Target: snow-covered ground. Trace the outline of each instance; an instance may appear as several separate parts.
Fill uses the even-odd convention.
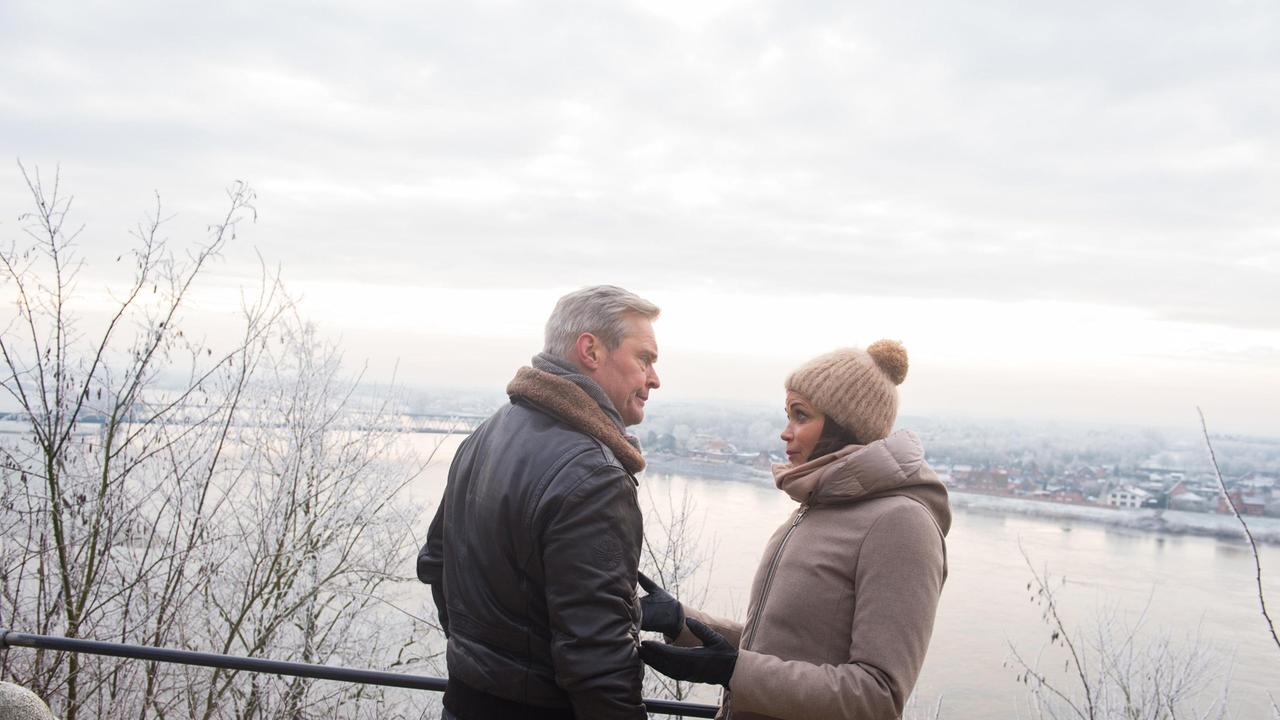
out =
[[[1132,509],[1116,509],[1092,506],[1084,506],[1000,496],[965,493],[952,490],[950,494],[951,504],[956,507],[999,513],[1011,513],[1039,517],[1099,523],[1119,527],[1173,534],[1184,534],[1243,539],[1244,533],[1234,516],[1214,513],[1194,513],[1170,510]],[[1280,518],[1245,517],[1255,541],[1280,544]]]

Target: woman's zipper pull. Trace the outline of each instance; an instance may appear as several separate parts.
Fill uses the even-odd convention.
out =
[[[799,509],[793,521],[792,526],[793,528],[798,525],[806,513],[809,506],[807,504],[803,504]]]

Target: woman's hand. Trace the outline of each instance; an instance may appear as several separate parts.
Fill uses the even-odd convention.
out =
[[[700,648],[682,648],[651,641],[642,641],[639,653],[644,662],[665,675],[674,679],[702,683],[713,683],[728,687],[738,656],[738,651],[716,632],[697,620],[690,618],[685,621],[691,632],[705,644]]]
[[[639,585],[648,593],[640,601],[642,613],[641,630],[661,632],[669,638],[677,637],[684,626],[684,614],[680,603],[664,589],[642,573],[638,574]]]

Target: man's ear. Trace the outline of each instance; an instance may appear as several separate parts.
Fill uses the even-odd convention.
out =
[[[604,347],[598,338],[591,333],[585,332],[579,335],[575,344],[575,358],[580,366],[587,371],[594,371],[599,369],[601,363],[604,359],[603,353]]]

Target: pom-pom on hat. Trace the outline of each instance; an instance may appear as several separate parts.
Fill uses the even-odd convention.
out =
[[[864,349],[842,348],[815,358],[791,373],[785,384],[786,389],[802,394],[817,408],[853,433],[858,443],[867,444],[888,436],[896,418],[898,399],[896,386],[905,380],[908,368],[908,357],[905,349],[898,341],[880,340]]]

